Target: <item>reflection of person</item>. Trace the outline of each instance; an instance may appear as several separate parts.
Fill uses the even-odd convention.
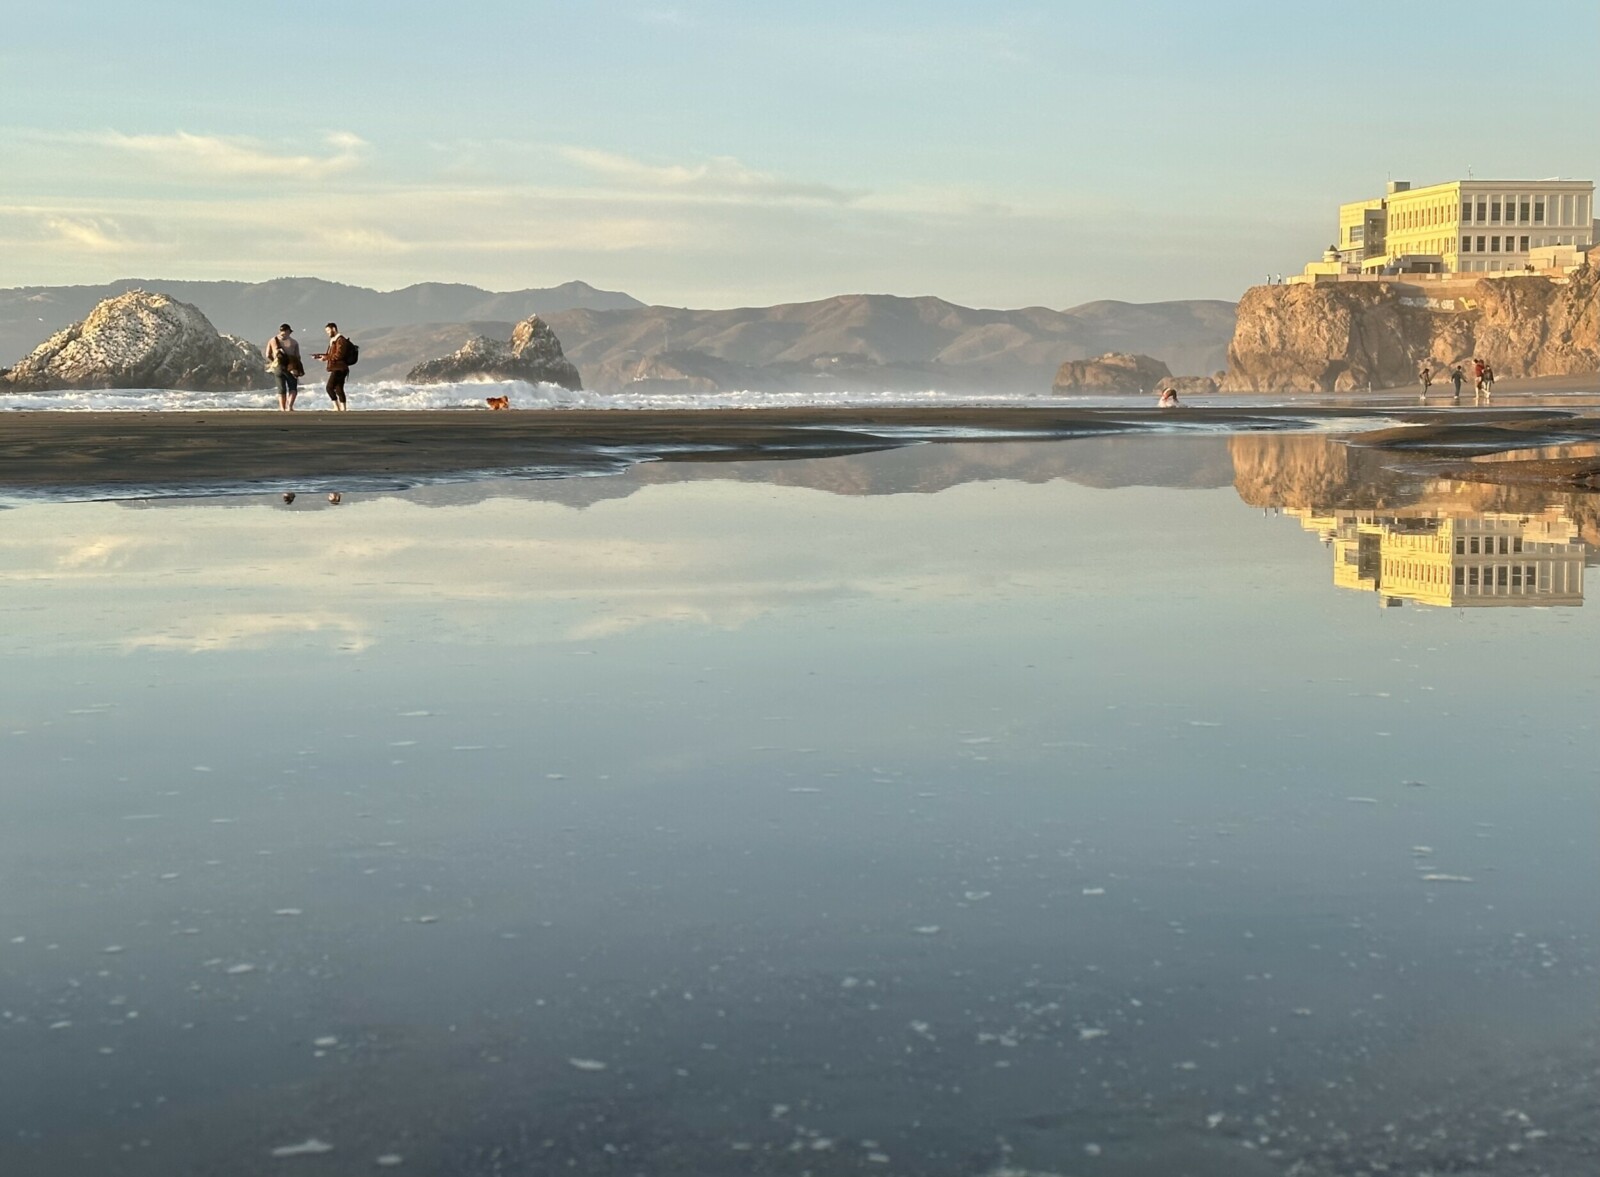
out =
[[[1158,406],[1163,408],[1176,407],[1180,407],[1178,396],[1174,388],[1170,387],[1163,391],[1158,402]]]
[[[1475,358],[1472,362],[1473,370],[1475,393],[1480,393],[1484,391],[1484,375],[1486,368],[1484,361],[1480,358]]]
[[[1454,396],[1459,398],[1462,385],[1465,379],[1465,374],[1461,366],[1458,364],[1451,370],[1450,377],[1454,391]]]
[[[328,397],[338,411],[347,411],[347,401],[344,385],[349,371],[348,352],[349,342],[338,330],[337,324],[330,322],[325,327],[330,341],[327,350],[322,353],[316,353],[313,358],[323,360],[328,372],[326,387]]]
[[[277,378],[279,406],[281,411],[293,411],[298,389],[298,378],[304,375],[299,344],[292,336],[292,327],[286,323],[281,325],[278,332],[269,342],[266,349],[266,360]]]
[[[1492,366],[1486,363],[1484,369],[1482,379],[1486,395],[1492,393],[1495,380],[1495,376]]]
[[[1433,379],[1433,373],[1430,365],[1424,364],[1419,372],[1419,379],[1421,383],[1424,395],[1430,390]]]

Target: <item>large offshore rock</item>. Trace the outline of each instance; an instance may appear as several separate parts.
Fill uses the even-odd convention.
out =
[[[1579,269],[1564,285],[1541,275],[1472,280],[1429,288],[1426,294],[1403,282],[1260,286],[1248,290],[1240,303],[1224,386],[1231,390],[1340,392],[1414,384],[1422,364],[1432,367],[1437,387],[1446,385],[1450,367],[1481,357],[1504,379],[1594,372],[1600,365],[1600,311],[1596,304],[1596,270],[1592,264]]]
[[[1107,353],[1094,359],[1064,362],[1059,368],[1053,383],[1053,392],[1127,393],[1132,394],[1154,392],[1158,386],[1171,382],[1172,373],[1166,364],[1147,355],[1116,353]]]
[[[148,388],[205,391],[239,391],[267,387],[271,382],[261,350],[246,340],[220,334],[199,309],[160,293],[135,290],[100,302],[84,320],[57,333],[0,377],[0,385],[15,391],[116,388]]]
[[[551,328],[536,314],[516,325],[509,343],[482,336],[474,337],[451,355],[422,363],[412,368],[407,378],[410,383],[440,383],[480,379],[525,381],[529,383],[552,383],[575,391],[583,388],[578,370],[564,355],[560,342]]]

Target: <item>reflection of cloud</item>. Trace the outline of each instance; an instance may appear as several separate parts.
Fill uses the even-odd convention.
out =
[[[633,495],[580,510],[556,503],[494,498],[462,508],[426,509],[400,500],[348,501],[339,512],[288,512],[263,506],[134,511],[102,503],[14,508],[0,543],[0,590],[14,609],[31,609],[29,627],[0,632],[0,652],[79,646],[213,653],[323,639],[351,651],[394,641],[527,647],[614,638],[646,628],[681,627],[733,630],[844,607],[962,604],[991,598],[999,586],[1026,583],[1030,592],[1061,593],[1103,575],[1074,557],[1071,526],[1039,530],[1027,520],[1065,510],[1074,488],[991,483],[953,488],[938,495],[939,536],[929,530],[929,496],[840,497],[809,489],[720,481],[646,485]],[[948,533],[965,537],[953,546],[937,538]]]
[[[201,625],[186,631],[174,629],[163,632],[139,634],[124,639],[120,645],[126,650],[168,650],[192,652],[212,652],[231,649],[258,648],[272,644],[274,640],[292,635],[329,633],[344,638],[337,643],[342,650],[359,653],[371,647],[374,641],[360,622],[349,616],[327,612],[288,614],[239,614],[214,616]]]
[[[75,569],[106,567],[121,562],[134,551],[144,545],[130,536],[104,536],[77,544],[62,554],[57,562],[61,569]]]

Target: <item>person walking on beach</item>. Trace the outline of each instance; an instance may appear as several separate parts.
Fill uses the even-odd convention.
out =
[[[1459,399],[1461,392],[1462,385],[1465,379],[1465,374],[1463,369],[1459,363],[1453,367],[1450,376],[1453,387],[1455,399]]]
[[[325,325],[329,343],[326,352],[314,354],[313,358],[324,361],[328,374],[326,385],[327,394],[336,411],[347,411],[347,400],[344,386],[349,370],[349,340],[340,333],[336,323],[331,322]]]
[[[1481,358],[1475,358],[1472,362],[1475,394],[1481,394],[1484,390],[1484,374],[1487,367]]]
[[[292,327],[286,323],[281,325],[277,333],[269,342],[266,349],[267,361],[277,380],[280,411],[293,411],[298,390],[298,378],[304,375],[299,343],[292,335]]]
[[[1419,371],[1419,377],[1422,388],[1422,396],[1425,399],[1430,390],[1433,379],[1433,373],[1430,365],[1425,363]]]
[[[1493,369],[1491,365],[1485,363],[1482,376],[1482,382],[1486,396],[1491,395],[1495,381],[1495,377]]]

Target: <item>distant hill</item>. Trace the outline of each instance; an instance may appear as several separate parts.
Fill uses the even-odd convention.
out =
[[[775,306],[708,311],[644,305],[632,297],[579,283],[499,294],[464,285],[427,283],[387,293],[310,278],[286,278],[263,283],[128,280],[97,287],[36,287],[0,291],[0,365],[22,357],[51,333],[82,318],[99,300],[141,285],[199,306],[219,329],[262,342],[285,320],[314,342],[321,324],[334,318],[362,344],[361,380],[402,379],[416,363],[448,354],[476,333],[506,339],[513,323],[535,312],[547,318],[589,389],[826,391],[921,390],[1047,393],[1060,363],[1115,352],[1154,356],[1179,375],[1208,375],[1224,367],[1237,316],[1234,304],[1213,299],[1135,304],[1102,300],[1071,308],[974,309],[936,298],[856,294]]]
[[[656,307],[619,311],[577,309],[546,316],[590,389],[619,390],[642,381],[655,388],[676,376],[773,389],[846,387],[1047,392],[1060,362],[1116,351],[1154,355],[1178,374],[1210,374],[1224,367],[1234,328],[1235,304],[1211,300],[1140,304],[1100,301],[1061,311],[1038,307],[1009,310],[970,309],[933,297],[845,295],[814,302],[728,310],[696,310]]]
[[[219,330],[259,342],[267,340],[281,322],[288,321],[305,337],[331,319],[350,331],[428,323],[459,323],[478,320],[514,322],[535,313],[547,316],[570,309],[621,310],[645,306],[625,293],[598,290],[580,281],[554,287],[498,293],[463,284],[425,283],[385,292],[313,278],[281,278],[261,283],[180,281],[130,278],[98,286],[28,287],[0,290],[0,367],[21,358],[55,332],[84,318],[99,301],[139,288],[161,292],[199,307]]]

